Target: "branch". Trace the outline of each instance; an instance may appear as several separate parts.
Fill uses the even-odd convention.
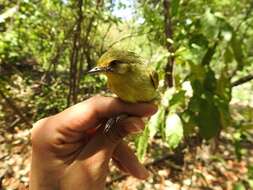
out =
[[[171,2],[170,0],[164,0],[163,3],[163,9],[164,25],[164,29],[166,40],[166,47],[168,52],[170,53],[174,53],[175,51],[172,45],[168,40],[173,38],[173,37],[172,18],[170,14]],[[174,60],[174,56],[170,56],[167,58],[167,62],[165,68],[165,82],[168,87],[173,87],[173,72]]]
[[[104,34],[103,38],[102,36],[102,41],[100,49],[100,54],[102,54],[103,53],[105,40],[108,34],[109,33],[112,26],[112,24],[110,23],[107,28],[105,33]]]
[[[79,0],[77,3],[77,17],[75,23],[76,21],[76,27],[74,31],[73,38],[73,44],[72,51],[70,56],[69,83],[69,93],[67,99],[67,104],[68,106],[72,104],[77,102],[77,96],[78,90],[77,77],[78,63],[78,59],[80,51],[81,37],[83,17],[82,6],[83,8],[83,0]]]
[[[123,37],[109,45],[107,49],[110,49],[111,48],[118,43],[132,37],[135,37],[143,35],[148,33],[149,32],[145,33],[136,32],[136,33],[131,34]]]
[[[249,74],[249,75],[243,77],[238,79],[239,80],[237,80],[233,82],[232,82],[231,86],[234,87],[245,83],[249,81],[253,80],[253,74]]]

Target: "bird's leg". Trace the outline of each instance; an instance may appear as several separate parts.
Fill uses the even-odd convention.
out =
[[[128,117],[128,115],[125,115],[123,114],[116,117],[112,118],[111,118],[106,122],[103,133],[113,142],[117,142],[120,138],[121,139],[126,136],[127,132],[128,131],[121,130],[123,129],[119,130],[117,124],[119,121]],[[114,136],[113,134],[114,132]],[[116,136],[115,134],[116,132]]]

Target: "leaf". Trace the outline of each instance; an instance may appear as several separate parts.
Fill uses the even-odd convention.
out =
[[[202,34],[192,34],[194,35],[190,38],[189,43],[190,47],[195,47],[191,45],[195,44],[199,46],[199,47],[208,48],[208,39]]]
[[[219,112],[218,108],[214,105],[213,101],[212,100],[202,99],[199,99],[199,113],[197,117],[197,121],[196,121],[199,127],[199,131],[201,136],[206,139],[209,139],[216,136],[219,132],[221,128]]]
[[[222,127],[223,128],[224,128],[231,124],[231,117],[230,112],[229,105],[232,95],[231,87],[230,85],[231,83],[229,78],[225,71],[225,69],[221,74],[218,80],[217,79],[216,94],[217,94],[216,105],[218,107],[220,115],[220,120]]]
[[[218,44],[218,42],[216,41],[213,46],[209,47],[201,62],[202,65],[209,65],[215,52],[216,48]]]
[[[233,35],[233,36],[231,40],[231,46],[234,56],[235,59],[238,65],[239,66],[237,66],[240,71],[243,67],[244,63],[244,59],[243,59],[244,57],[242,47],[242,41],[238,39],[238,38],[234,32]]]
[[[249,185],[250,188],[253,189],[253,179],[249,179],[248,181]]]
[[[169,104],[170,110],[174,110],[181,105],[184,104],[185,100],[185,95],[186,91],[184,90],[182,90],[178,92],[173,95],[169,102]]]
[[[176,148],[182,139],[183,137],[183,126],[180,117],[176,114],[171,114],[166,117],[165,128],[166,142],[170,148]]]
[[[224,40],[228,42],[232,39],[234,29],[233,28],[230,24],[225,18],[220,17],[218,18],[220,27],[220,32],[221,38],[222,36]]]
[[[137,142],[137,155],[140,160],[143,160],[147,150],[149,137],[150,132],[148,127],[146,127],[141,136],[138,137]]]
[[[216,39],[219,33],[219,26],[217,17],[213,14],[209,8],[207,8],[201,20],[201,24],[203,29],[204,34],[209,38],[212,39]]]
[[[224,60],[226,64],[232,62],[233,60],[233,54],[230,47],[227,47],[224,54]]]
[[[176,16],[177,15],[180,2],[180,0],[172,0],[171,5],[171,13],[172,17]]]
[[[246,189],[243,183],[241,182],[239,182],[235,184],[233,188],[233,190],[246,190]]]
[[[162,106],[167,107],[169,106],[169,102],[173,95],[175,91],[175,88],[167,88],[167,89],[163,94],[161,100],[161,102]]]
[[[202,82],[201,79],[202,81],[202,77],[200,80],[196,79],[195,80],[191,80],[191,85],[193,89],[193,94],[196,96],[200,96],[203,92],[204,94],[203,84],[202,86]],[[204,73],[203,75],[205,75]],[[204,76],[203,77],[204,79]]]
[[[163,125],[164,123],[165,114],[165,110],[164,107],[161,107],[157,112],[156,114],[151,117],[149,121],[148,126],[150,133],[149,135],[151,139],[155,134],[156,134]]]
[[[253,164],[249,164],[251,165],[248,165],[248,177],[251,179],[253,179]]]
[[[207,92],[214,93],[214,92],[216,89],[216,80],[214,71],[209,68],[208,69],[208,70],[206,74],[206,76],[204,80],[203,87],[204,87],[204,91]]]

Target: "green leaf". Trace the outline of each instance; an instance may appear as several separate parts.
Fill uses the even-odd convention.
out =
[[[182,90],[178,92],[173,95],[169,102],[169,104],[170,110],[174,110],[181,105],[184,104],[185,100],[185,95],[186,91]]]
[[[230,112],[229,105],[232,95],[230,79],[229,80],[228,76],[224,70],[217,81],[216,90],[217,97],[216,102],[216,106],[218,107],[220,115],[220,121],[223,129],[224,128],[231,124],[231,117]]]
[[[216,39],[219,33],[219,26],[217,17],[213,14],[209,8],[207,8],[202,18],[201,23],[203,30],[204,34],[209,38],[212,39]]]
[[[216,80],[214,71],[209,68],[208,67],[208,72],[207,70],[206,76],[204,80],[203,85],[205,93],[207,92],[214,93],[214,92],[216,89]]]
[[[218,108],[215,106],[212,100],[203,99],[199,99],[199,113],[197,117],[197,123],[199,127],[199,131],[201,136],[206,139],[209,139],[216,136],[219,132],[221,128],[219,112]]]
[[[228,21],[224,18],[219,17],[218,20],[219,20],[220,30],[220,35],[224,40],[228,42],[232,39],[233,35],[234,28],[233,30],[233,28]]]
[[[248,167],[248,177],[251,179],[253,179],[253,164],[250,164]]]
[[[253,189],[253,179],[249,179],[248,182],[250,188]]]
[[[137,155],[140,160],[143,160],[147,150],[149,137],[150,132],[148,127],[146,127],[141,136],[138,137],[137,142]]]
[[[180,0],[172,0],[171,5],[171,13],[172,17],[176,16],[177,15],[180,2]]]
[[[233,35],[233,36],[231,40],[231,46],[234,56],[235,59],[238,65],[239,66],[237,66],[240,71],[243,67],[244,63],[244,57],[242,47],[242,41],[238,39],[238,38],[234,32]]]
[[[176,114],[171,114],[166,117],[165,128],[166,142],[170,148],[176,148],[182,139],[183,137],[183,126],[180,117]]]
[[[167,89],[163,94],[161,100],[161,102],[162,106],[167,107],[169,106],[169,102],[173,95],[175,91],[175,89],[173,88],[167,88]]]
[[[193,34],[190,39],[189,42],[190,47],[194,47],[193,44],[195,44],[200,47],[205,48],[205,49],[208,48],[208,43],[209,43],[207,38],[202,34]]]
[[[233,54],[230,47],[227,47],[224,54],[224,59],[225,63],[229,63],[233,61]]]
[[[165,120],[164,122],[165,115],[165,111],[164,107],[161,107],[157,112],[156,114],[151,117],[149,121],[148,126],[150,133],[150,138],[151,138],[158,132],[161,127],[163,127]]]
[[[215,42],[213,46],[209,47],[201,62],[202,65],[209,65],[215,52],[216,48],[218,44],[218,42]]]
[[[246,189],[243,183],[241,182],[239,182],[235,184],[233,188],[233,190],[246,190]]]
[[[193,89],[193,92],[195,96],[199,96],[203,93],[204,93],[203,85],[201,84],[203,84],[201,80],[203,79],[201,78],[200,80],[196,79],[195,80],[191,80],[191,85]],[[202,76],[203,78],[205,77],[203,76]],[[204,73],[203,75],[205,75]],[[200,74],[201,76],[201,73]]]

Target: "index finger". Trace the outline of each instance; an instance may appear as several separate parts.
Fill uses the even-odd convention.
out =
[[[64,125],[74,130],[80,131],[84,131],[90,128],[94,128],[98,126],[102,122],[109,118],[124,114],[132,115],[140,117],[145,117],[153,115],[157,111],[157,107],[155,105],[148,103],[138,103],[134,104],[121,101],[120,99],[111,97],[96,96],[77,104],[73,106],[54,116],[57,119]]]

